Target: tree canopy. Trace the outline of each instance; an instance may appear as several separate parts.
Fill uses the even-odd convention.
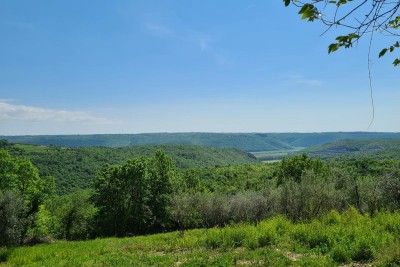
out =
[[[370,0],[355,1],[351,0],[310,0],[306,1],[292,0],[283,0],[285,6],[294,5],[299,8],[299,13],[302,19],[312,22],[319,21],[327,26],[326,32],[335,27],[341,27],[346,29],[347,34],[337,36],[335,42],[329,45],[328,49],[328,53],[334,52],[340,48],[350,48],[367,34],[370,38],[371,44],[375,33],[392,37],[396,40],[379,51],[379,57],[384,56],[387,52],[391,53],[400,47],[398,29],[400,25],[400,15],[399,13],[400,1]],[[400,58],[395,58],[393,62],[393,66],[400,66]]]

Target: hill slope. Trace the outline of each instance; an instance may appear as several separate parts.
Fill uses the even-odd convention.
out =
[[[91,146],[120,147],[154,144],[186,144],[216,147],[232,147],[247,151],[277,151],[288,150],[299,147],[306,147],[346,139],[375,138],[400,138],[400,133],[381,133],[359,132],[332,132],[330,133],[159,133],[137,134],[120,134],[98,135],[59,135],[37,136],[0,136],[0,139],[5,139],[11,142],[18,143],[45,145],[53,145],[69,147],[87,147]]]
[[[60,193],[65,193],[70,192],[77,188],[87,188],[93,180],[98,169],[104,164],[121,164],[133,157],[152,156],[157,149],[162,149],[174,159],[176,167],[181,168],[208,167],[242,164],[257,163],[257,160],[251,155],[245,152],[232,148],[217,148],[188,145],[158,145],[138,146],[119,148],[95,147],[68,148],[62,147],[13,144],[2,142],[0,147],[5,149],[16,155],[29,158],[43,176],[50,175],[56,178],[56,182]]]
[[[347,139],[321,145],[310,147],[305,149],[301,151],[301,153],[305,152],[313,156],[319,156],[324,159],[329,158],[340,156],[353,156],[357,157],[362,156],[367,156],[371,158],[381,159],[385,158],[400,159],[400,139],[380,138],[382,139]]]

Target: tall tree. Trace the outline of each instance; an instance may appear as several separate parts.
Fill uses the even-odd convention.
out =
[[[121,170],[120,166],[113,166],[105,165],[98,173],[94,185],[93,202],[99,211],[97,217],[99,234],[104,235],[111,235],[118,236],[123,234],[122,232],[125,227],[124,221],[125,219],[125,193],[124,195],[125,187],[124,182],[120,174]]]
[[[169,195],[171,192],[171,179],[174,173],[172,159],[162,151],[157,151],[153,157],[149,158],[139,158],[131,159],[122,166],[106,166],[98,173],[96,181],[94,185],[94,194],[93,198],[95,205],[99,210],[98,218],[101,234],[106,235],[118,235],[141,234],[164,229],[168,221],[167,210],[169,203]]]
[[[172,191],[171,184],[171,180],[174,174],[173,166],[172,162],[172,158],[168,156],[165,152],[161,150],[157,150],[154,156],[150,159],[149,178],[149,207],[151,211],[151,221],[152,227],[154,231],[159,231],[165,227],[168,220],[167,208],[170,202],[170,194]]]

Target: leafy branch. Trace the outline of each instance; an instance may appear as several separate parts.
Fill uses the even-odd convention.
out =
[[[400,17],[399,13],[400,4],[400,0],[364,0],[360,1],[348,0],[312,0],[308,1],[292,0],[283,0],[286,7],[292,4],[299,8],[299,13],[302,19],[312,22],[318,20],[327,26],[326,32],[330,30],[334,27],[340,27],[348,29],[349,33],[346,35],[337,36],[335,42],[328,46],[328,53],[334,52],[342,47],[349,48],[366,34],[372,34],[376,32],[386,36],[391,36],[397,38],[400,36],[398,32],[400,24]],[[393,45],[383,49],[379,52],[379,57],[384,56],[388,51],[392,52],[400,46],[397,40]],[[392,64],[395,66],[400,66],[400,59],[396,57]]]

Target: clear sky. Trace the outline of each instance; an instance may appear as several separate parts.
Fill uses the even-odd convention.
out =
[[[176,0],[77,0],[59,1],[43,0],[37,1],[1,0],[0,8],[0,134],[10,135],[41,134],[141,133],[148,132],[289,132],[366,131],[372,116],[370,99],[367,63],[368,39],[363,40],[357,47],[328,55],[327,47],[339,33],[335,29],[322,36],[323,25],[301,21],[295,8],[285,8],[281,0],[236,0],[226,1],[204,0],[200,1]],[[400,131],[400,93],[398,81],[400,70],[391,66],[392,58],[377,59],[377,53],[387,43],[376,37],[373,47],[372,72],[376,114],[370,131]]]

